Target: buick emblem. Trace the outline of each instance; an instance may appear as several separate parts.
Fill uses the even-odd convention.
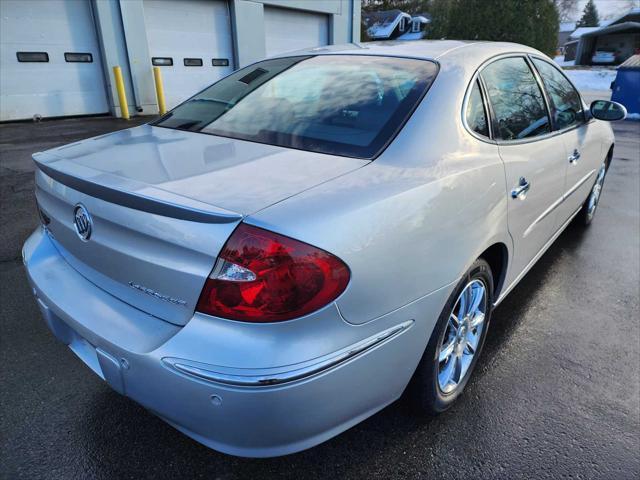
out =
[[[77,235],[84,241],[88,241],[91,235],[92,231],[92,220],[90,215],[85,207],[81,204],[77,204],[74,210],[74,224],[76,231]]]

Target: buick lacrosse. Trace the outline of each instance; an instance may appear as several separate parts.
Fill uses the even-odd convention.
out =
[[[37,202],[42,225],[25,241],[23,258],[35,297],[50,330],[114,390],[133,399],[192,438],[212,448],[234,455],[262,457],[293,453],[329,439],[392,403],[405,392],[424,413],[444,412],[464,390],[480,354],[493,311],[573,218],[586,226],[593,220],[612,155],[614,137],[607,121],[625,118],[624,106],[601,100],[588,107],[558,67],[540,52],[517,44],[446,41],[415,41],[320,48],[261,61],[228,75],[152,123],[34,154]]]

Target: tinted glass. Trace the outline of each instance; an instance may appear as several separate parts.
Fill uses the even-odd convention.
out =
[[[184,61],[184,66],[203,66],[203,60],[200,58],[184,58],[183,63]]]
[[[539,59],[534,58],[533,63],[539,72],[548,95],[551,101],[552,114],[556,128],[561,129],[584,122],[584,114],[581,100],[576,90],[558,69],[546,62]]]
[[[19,62],[49,62],[49,58],[48,53],[44,52],[16,52],[16,55]]]
[[[504,140],[511,140],[528,138],[543,134],[550,131],[549,121],[542,93],[531,70],[523,58],[515,57],[497,60],[485,68],[482,73],[488,91],[488,95],[494,112],[497,132],[496,136]]]
[[[466,113],[466,118],[468,126],[474,131],[479,134],[487,137],[489,136],[487,120],[481,93],[478,82],[476,81],[470,93],[467,104]]]
[[[370,56],[328,56],[286,57],[267,60],[235,72],[182,104],[156,122],[158,126],[192,131],[318,152],[363,158],[372,158],[381,150],[404,122],[435,77],[438,68],[432,61]]]
[[[155,66],[172,66],[173,64],[173,59],[169,57],[153,57],[152,60],[152,64]]]
[[[92,53],[79,53],[65,52],[64,57],[66,62],[83,63],[93,63]]]

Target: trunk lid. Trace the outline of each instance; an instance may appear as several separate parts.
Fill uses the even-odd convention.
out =
[[[183,325],[191,318],[203,285],[228,237],[244,216],[362,166],[366,161],[307,152],[201,134],[145,125],[64,146],[34,155],[38,170],[36,174],[36,195],[39,207],[50,221],[47,227],[55,244],[68,262],[89,280],[118,298],[146,312],[175,324]],[[83,205],[91,218],[91,232],[88,239],[81,238],[73,222],[77,204]]]
[[[137,127],[78,142],[47,151],[43,161],[52,168],[60,170],[73,169],[74,175],[99,177],[99,183],[126,189],[135,188],[141,195],[173,197],[181,203],[192,201],[244,215],[248,215],[295,194],[366,164],[369,161],[304,151],[204,134],[147,125]]]

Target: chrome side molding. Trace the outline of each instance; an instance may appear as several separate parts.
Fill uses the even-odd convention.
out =
[[[523,235],[523,238],[527,237],[535,227],[567,199],[571,195],[591,177],[594,173],[596,169],[593,169],[576,183],[576,184],[548,207],[525,231]]]
[[[504,288],[499,297],[493,304],[494,307],[497,307],[526,274],[546,251],[562,233],[575,217],[582,209],[582,204],[565,222],[546,243],[511,283],[508,287]]]
[[[563,200],[567,198],[571,195],[591,177],[596,171],[597,170],[593,169],[590,171],[584,176],[572,187],[564,194],[563,199]]]
[[[166,366],[188,376],[195,377],[201,380],[229,386],[242,387],[265,387],[283,384],[299,380],[318,374],[355,358],[398,335],[408,329],[414,324],[414,320],[409,320],[378,333],[368,338],[337,352],[318,358],[310,364],[297,368],[291,369],[291,365],[287,366],[287,370],[280,371],[276,368],[270,373],[259,374],[243,373],[227,373],[208,369],[217,367],[213,365],[207,366],[197,365],[186,360],[182,359],[166,357],[162,359]],[[256,370],[248,369],[225,369],[229,370],[250,372]]]

